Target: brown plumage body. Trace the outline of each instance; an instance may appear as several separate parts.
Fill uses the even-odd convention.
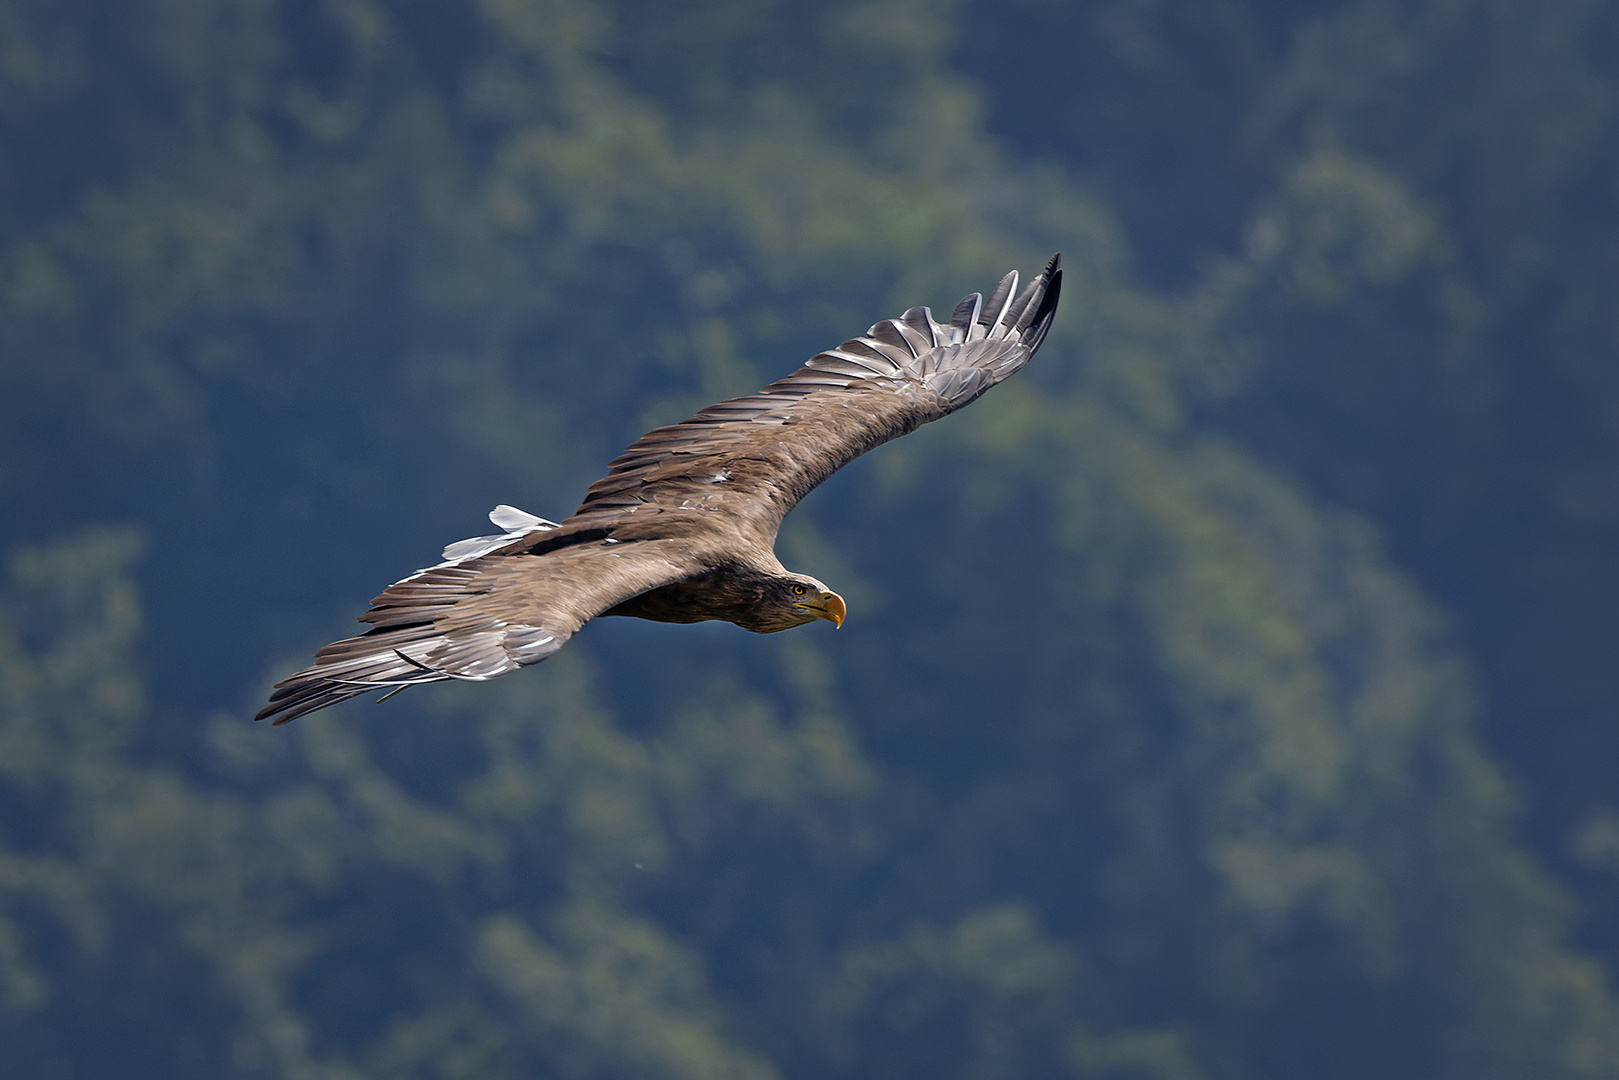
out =
[[[280,682],[259,719],[275,716],[278,724],[364,692],[448,679],[486,680],[547,658],[589,619],[611,614],[675,623],[722,620],[765,634],[824,619],[841,625],[846,611],[841,597],[813,578],[786,571],[772,552],[779,525],[798,501],[853,458],[964,406],[1027,363],[1050,327],[1060,289],[1060,261],[1056,256],[1026,290],[1017,294],[1015,272],[1004,277],[987,302],[977,293],[960,301],[947,324],[936,323],[927,308],[914,308],[827,352],[753,396],[717,403],[683,423],[650,431],[611,464],[573,516],[557,524],[501,506],[490,517],[507,533],[456,543],[445,550],[446,561],[389,586],[360,618],[371,630],[320,649],[315,664]]]

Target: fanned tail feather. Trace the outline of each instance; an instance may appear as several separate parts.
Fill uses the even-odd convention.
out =
[[[502,503],[489,513],[490,522],[506,531],[500,535],[470,538],[453,543],[443,548],[442,557],[451,564],[472,559],[491,552],[537,531],[547,531],[557,528],[557,523],[539,517]]]

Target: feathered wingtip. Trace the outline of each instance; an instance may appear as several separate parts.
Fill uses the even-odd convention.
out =
[[[502,503],[488,514],[492,523],[506,532],[454,542],[443,550],[445,562],[423,569],[389,587],[360,620],[374,624],[368,633],[328,644],[316,653],[316,663],[275,684],[270,701],[253,719],[272,718],[277,726],[345,700],[376,690],[385,691],[379,702],[411,686],[451,679],[479,680],[495,677],[517,664],[537,662],[561,647],[555,637],[536,628],[498,626],[501,647],[497,650],[479,648],[487,634],[463,632],[452,640],[434,625],[435,617],[454,604],[475,574],[463,568],[468,563],[537,532],[556,530],[556,523]]]
[[[1055,313],[1061,286],[1061,255],[1057,252],[1028,286],[1014,298],[1020,276],[1012,270],[999,281],[987,300],[979,293],[969,294],[956,304],[948,324],[962,332],[962,337],[968,342],[989,338],[1015,336],[1033,353],[1044,339]]]
[[[307,714],[354,697],[377,690],[386,690],[379,702],[413,685],[443,680],[448,677],[412,660],[401,651],[395,650],[400,670],[393,673],[393,677],[374,681],[334,678],[316,668],[306,669],[276,684],[269,703],[254,716],[255,722],[274,717],[273,726],[280,726]]]
[[[1061,263],[1059,252],[1023,291],[1018,292],[1018,274],[1014,271],[1005,275],[991,292],[988,300],[974,292],[957,303],[947,327],[935,326],[934,341],[946,340],[953,348],[936,353],[915,377],[946,401],[949,412],[963,407],[1023,367],[1038,349],[1053,321],[1060,291]]]

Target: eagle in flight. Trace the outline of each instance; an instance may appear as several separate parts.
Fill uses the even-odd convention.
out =
[[[959,302],[945,325],[917,306],[824,353],[756,394],[711,405],[686,422],[649,431],[613,462],[572,517],[556,523],[501,505],[489,517],[503,534],[454,542],[442,552],[445,561],[390,585],[359,618],[370,630],[319,649],[313,665],[276,684],[268,705],[254,718],[285,722],[366,692],[452,679],[485,681],[549,658],[591,618],[613,614],[679,624],[720,619],[763,634],[825,619],[840,627],[847,613],[843,598],[812,577],[787,571],[772,552],[784,516],[808,493],[857,456],[963,407],[1026,364],[1049,331],[1060,292],[1060,257],[1056,255],[1021,293],[1015,271],[1004,276],[986,300],[976,292]]]

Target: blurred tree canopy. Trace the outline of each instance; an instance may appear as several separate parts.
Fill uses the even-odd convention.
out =
[[[1611,8],[1489,0],[969,5],[938,0],[654,4],[639,0],[146,0],[109,4],[0,0],[0,547],[10,553],[0,594],[0,1049],[16,1071],[43,1077],[1067,1077],[1121,1080],[1618,1076],[1619,820],[1610,789],[1614,492],[1614,49]],[[978,404],[845,470],[788,522],[782,556],[846,592],[854,615],[844,632],[755,638],[727,626],[594,625],[552,662],[498,684],[434,689],[269,729],[244,723],[272,676],[345,628],[361,601],[505,501],[556,517],[639,431],[764,382],[885,314],[954,298],[1059,248],[1070,271],[1056,331],[1033,366]]]

